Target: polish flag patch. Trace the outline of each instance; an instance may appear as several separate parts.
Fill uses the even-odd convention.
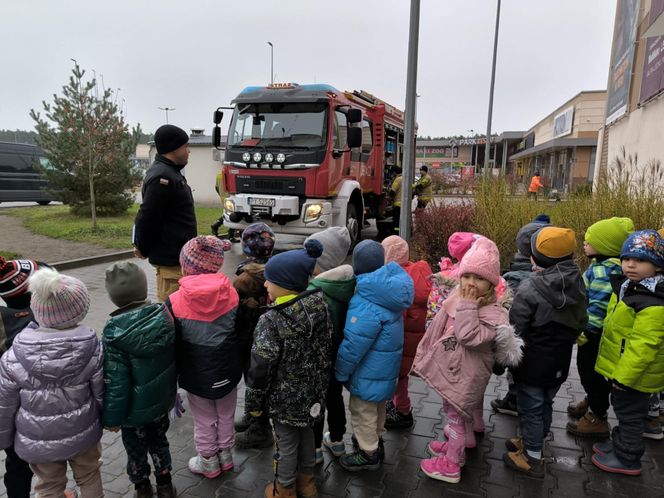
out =
[[[161,185],[169,185],[169,180],[165,178],[160,178],[159,182],[160,182]]]

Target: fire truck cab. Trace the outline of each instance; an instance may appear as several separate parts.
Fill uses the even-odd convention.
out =
[[[239,230],[256,221],[264,221],[277,233],[307,235],[332,226],[347,226],[354,244],[360,240],[365,220],[384,218],[388,207],[386,195],[392,180],[401,169],[403,142],[403,112],[363,91],[341,92],[327,84],[300,85],[288,83],[261,87],[246,87],[233,101],[234,106],[228,132],[224,163],[224,182],[228,196],[224,204],[224,226]],[[220,146],[220,112],[215,112],[215,146]]]

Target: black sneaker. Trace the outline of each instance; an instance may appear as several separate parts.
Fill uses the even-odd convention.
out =
[[[236,437],[236,445],[238,448],[245,449],[257,448],[257,449],[269,447],[273,445],[274,441],[272,429],[269,423],[260,419],[251,424],[245,431],[237,434]]]
[[[249,413],[245,413],[243,417],[239,420],[235,422],[234,426],[237,433],[245,432],[249,427],[256,419],[256,417],[252,417]]]
[[[383,437],[379,438],[379,444],[377,453],[380,460],[382,463],[385,459],[385,451],[384,442]],[[352,439],[353,451],[356,452],[361,451],[359,447],[359,444],[354,434],[351,439]]]
[[[414,423],[413,415],[412,414],[412,410],[405,414],[402,413],[395,409],[394,411],[387,413],[385,423],[385,429],[389,430],[396,429],[403,429],[412,427]]]
[[[492,408],[496,411],[503,414],[515,416],[518,416],[518,412],[516,400],[515,396],[508,393],[503,399],[498,398],[490,402]]]
[[[371,455],[359,449],[352,453],[341,456],[339,460],[340,465],[346,470],[353,472],[368,470],[372,471],[379,470],[381,466],[381,460],[379,456],[380,449],[378,450]]]

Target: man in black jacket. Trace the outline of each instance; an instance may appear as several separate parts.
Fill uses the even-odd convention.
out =
[[[147,258],[157,271],[157,295],[162,302],[173,292],[179,288],[178,281],[182,276],[179,260],[180,251],[186,242],[197,235],[197,228],[192,191],[181,171],[187,163],[190,151],[188,143],[189,138],[186,132],[180,128],[172,125],[163,125],[155,132],[155,144],[157,152],[154,162],[145,175],[142,190],[142,202],[135,220],[133,239],[136,257]]]

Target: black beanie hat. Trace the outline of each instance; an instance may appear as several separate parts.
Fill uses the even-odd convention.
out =
[[[167,124],[160,127],[155,131],[154,139],[157,151],[160,154],[168,153],[177,149],[189,141],[189,136],[184,130],[176,126]]]

